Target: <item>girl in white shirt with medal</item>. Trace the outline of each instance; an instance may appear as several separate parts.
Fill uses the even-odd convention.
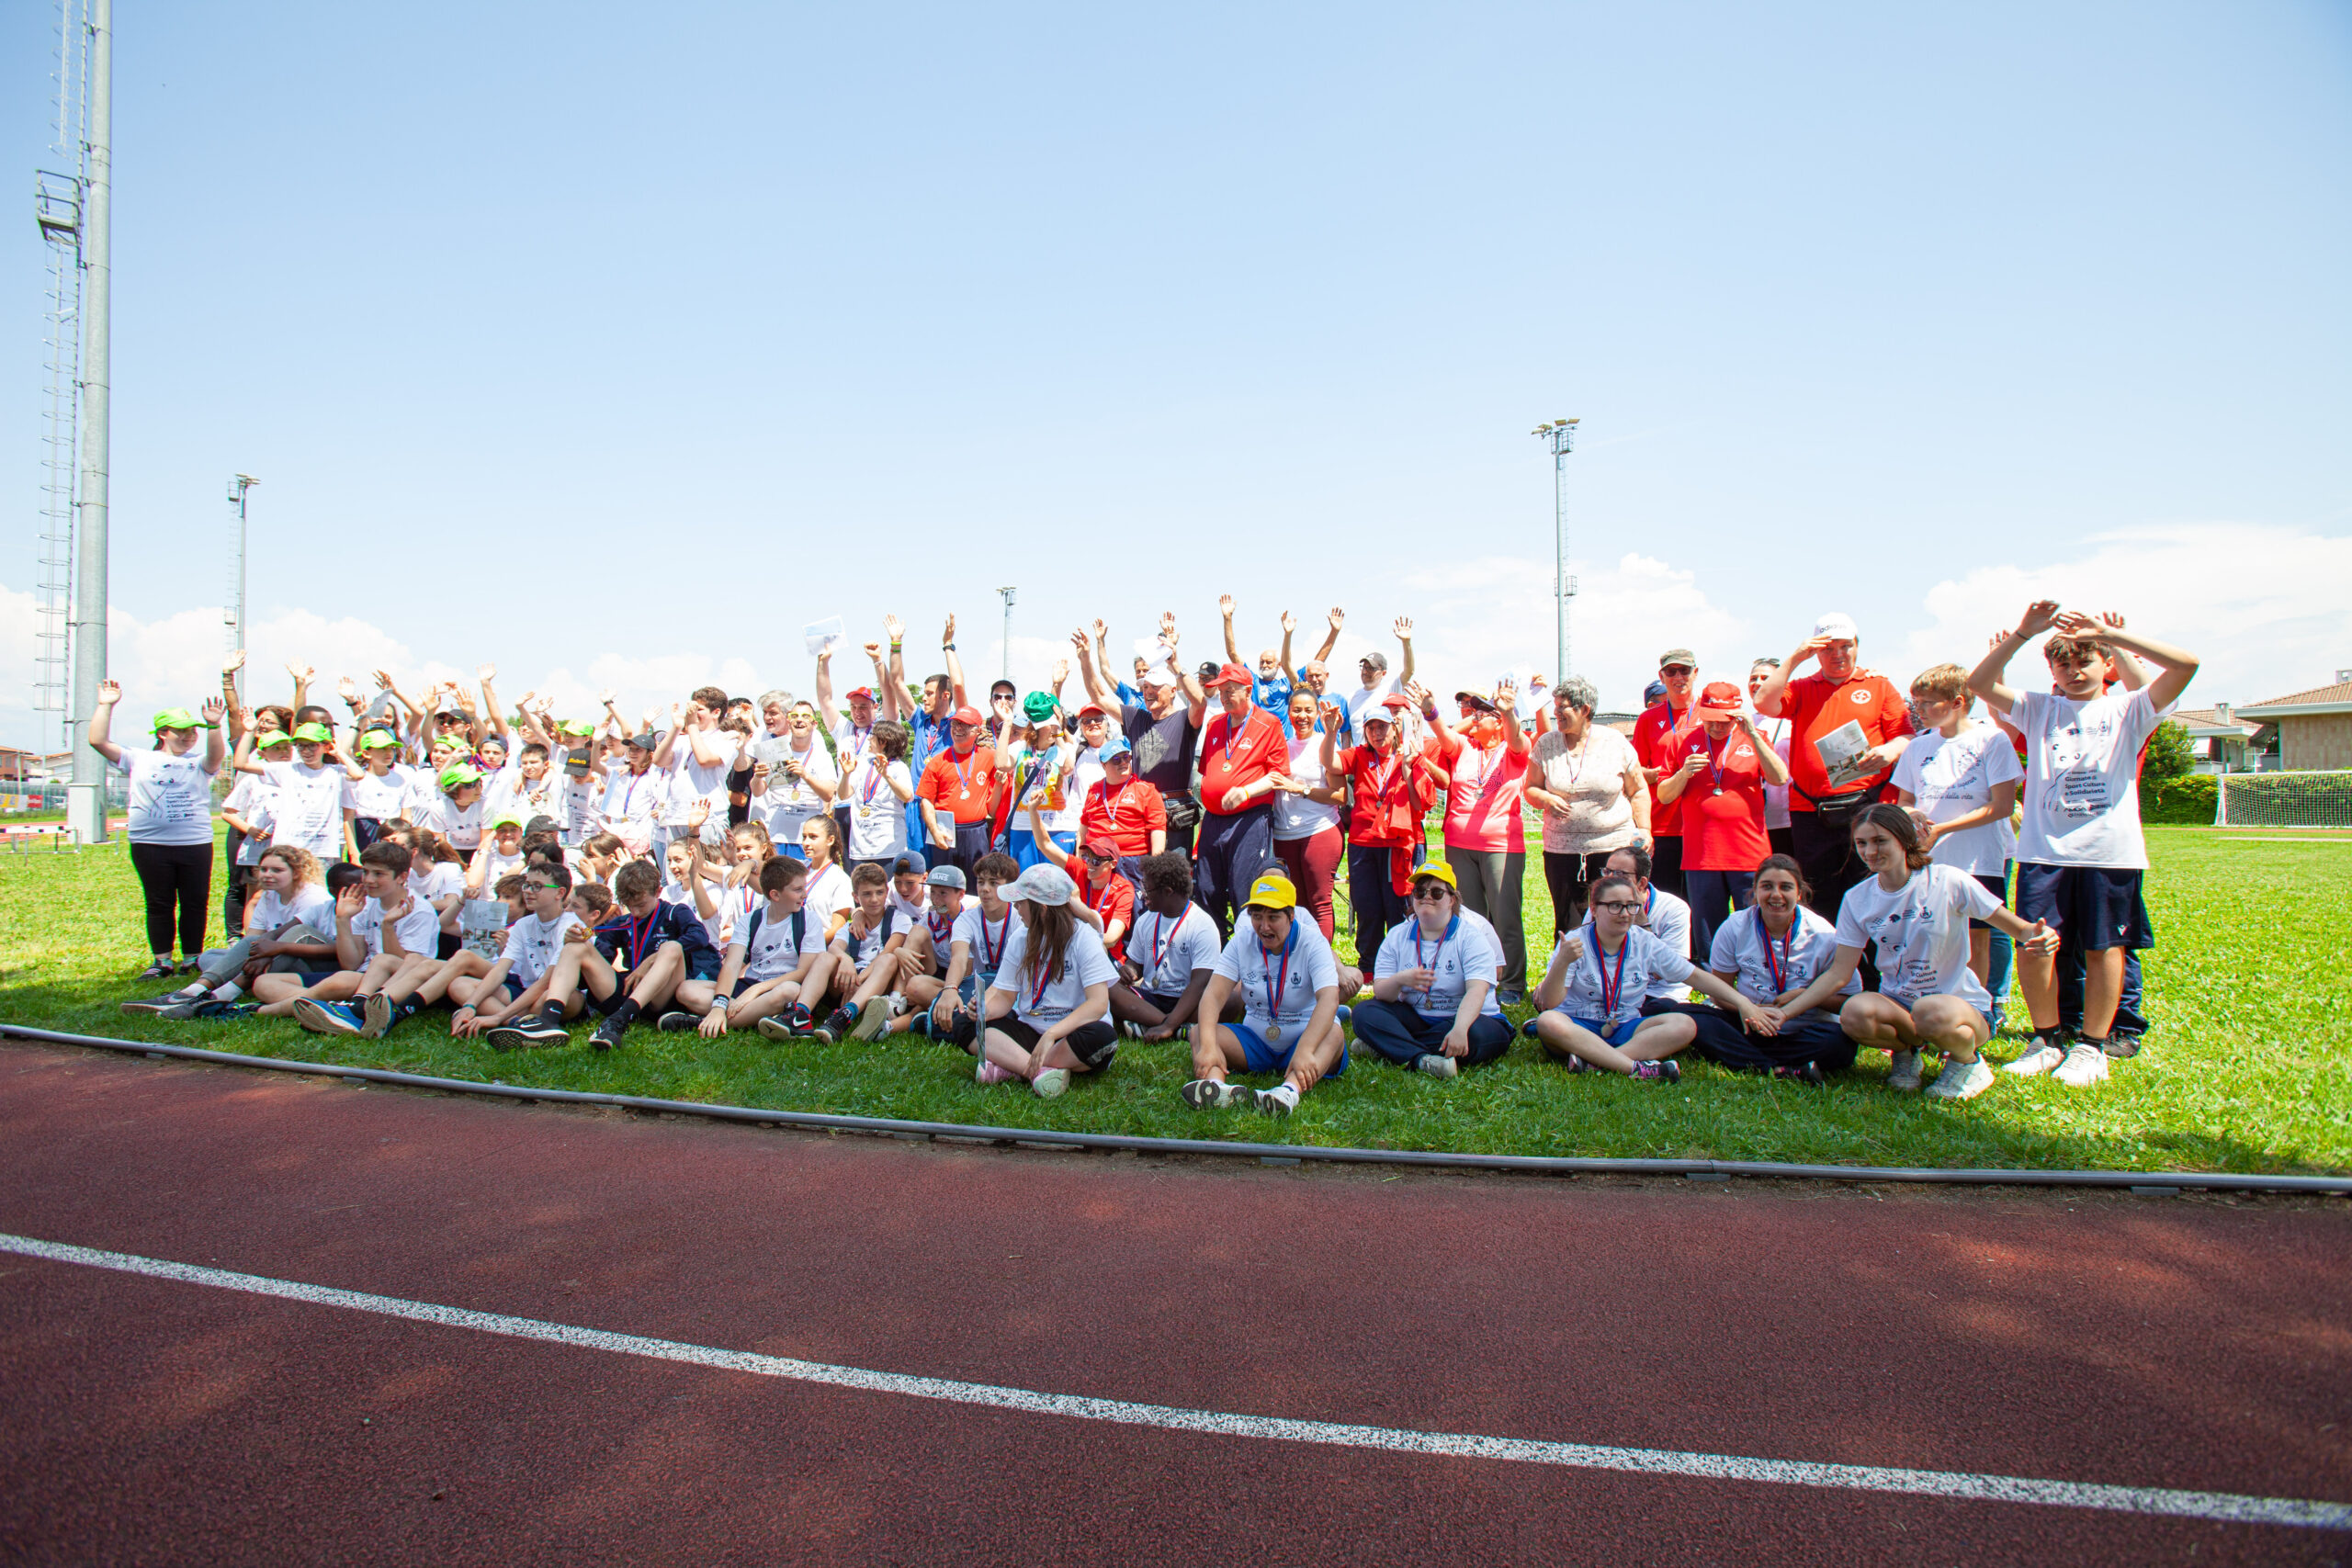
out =
[[[1732,915],[1715,932],[1707,963],[1712,973],[1759,1005],[1761,1017],[1746,1028],[1713,1008],[1687,1009],[1697,1026],[1696,1050],[1719,1065],[1822,1084],[1827,1073],[1850,1067],[1858,1049],[1840,1026],[1838,1015],[1847,998],[1860,991],[1859,979],[1851,979],[1822,1005],[1795,1015],[1783,1010],[1836,957],[1836,928],[1804,904],[1810,892],[1796,860],[1783,853],[1767,856],[1755,874],[1753,905]]]
[[[1874,874],[1845,894],[1837,925],[1837,959],[1781,1010],[1784,1016],[1803,1013],[1838,993],[1855,972],[1866,946],[1874,944],[1881,988],[1849,998],[1840,1011],[1841,1028],[1860,1047],[1888,1050],[1892,1058],[1888,1087],[1907,1091],[1922,1087],[1921,1051],[1933,1048],[1944,1055],[1944,1068],[1926,1091],[1936,1099],[1971,1099],[1992,1084],[1994,1076],[1979,1054],[1992,1035],[1987,992],[1970,969],[1969,919],[1979,919],[2007,932],[2028,953],[2055,952],[2059,936],[2040,920],[2030,925],[2006,908],[1969,874],[1932,862],[1912,813],[1883,802],[1868,807],[1852,825],[1851,841],[1856,857]]]
[[[1631,876],[1610,872],[1594,886],[1586,925],[1560,941],[1534,998],[1542,1010],[1533,1023],[1535,1037],[1547,1052],[1576,1072],[1594,1066],[1647,1081],[1679,1081],[1679,1066],[1669,1058],[1696,1037],[1695,1022],[1685,1011],[1642,1016],[1642,1002],[1655,979],[1691,987],[1737,1013],[1744,1026],[1761,1017],[1760,1008],[1713,975],[1699,969],[1635,921],[1643,907]]]

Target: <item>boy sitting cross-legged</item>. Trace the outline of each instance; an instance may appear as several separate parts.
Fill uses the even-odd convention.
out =
[[[589,1041],[597,1049],[610,1049],[641,1014],[652,1013],[664,1028],[693,1028],[696,1017],[671,1006],[685,980],[715,980],[722,962],[704,923],[690,907],[662,900],[661,875],[650,861],[632,861],[616,873],[613,887],[618,918],[605,924],[593,945],[617,979],[615,1000]],[[574,967],[585,973],[588,957],[582,953]]]
[[[679,984],[673,1011],[663,1015],[663,1028],[681,1014],[700,1015],[699,1033],[714,1040],[735,1029],[755,1027],[765,1038],[788,1039],[808,1032],[808,1010],[803,998],[821,999],[838,963],[824,948],[821,919],[812,921],[803,906],[808,873],[805,863],[778,857],[763,863],[756,880],[764,900],[736,923],[719,971],[714,979],[689,979]]]
[[[412,857],[405,845],[381,837],[360,854],[360,885],[337,897],[335,945],[342,968],[304,987],[294,976],[263,976],[254,986],[262,1016],[292,1016],[301,1027],[315,1032],[379,1038],[419,1008],[413,998],[441,967],[436,953],[440,917],[430,902],[416,896],[407,883]]]
[[[839,967],[838,987],[846,993],[842,1003],[814,1031],[820,1039],[875,1039],[905,1001],[895,991],[906,966],[904,951],[909,936],[906,924],[890,902],[890,877],[882,865],[870,862],[859,865],[851,876],[854,910],[830,949]]]

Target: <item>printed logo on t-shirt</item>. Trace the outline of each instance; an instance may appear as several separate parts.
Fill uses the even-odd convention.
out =
[[[1866,705],[1871,701],[1872,694],[1866,690],[1857,689],[1850,693],[1850,700],[1859,705]]]

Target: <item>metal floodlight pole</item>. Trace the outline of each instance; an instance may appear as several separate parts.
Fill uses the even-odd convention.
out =
[[[1566,458],[1573,449],[1573,440],[1579,419],[1558,419],[1537,427],[1532,434],[1545,439],[1555,459],[1555,601],[1556,681],[1565,682],[1570,672],[1569,602],[1577,594],[1577,580],[1566,572],[1567,547],[1567,525],[1565,502]]]
[[[81,486],[78,500],[78,552],[72,643],[74,696],[69,738],[73,766],[67,798],[67,831],[80,845],[103,842],[107,832],[103,760],[87,745],[88,727],[107,667],[107,516],[109,354],[111,0],[91,0],[86,40],[88,78],[88,140],[85,157],[83,414]]]
[[[1010,681],[1010,636],[1012,610],[1018,591],[1012,586],[1004,586],[999,589],[1003,604],[1002,670],[1001,678]]]
[[[232,477],[228,489],[228,501],[235,508],[237,522],[236,555],[231,602],[223,616],[231,627],[231,649],[242,653],[246,648],[247,622],[246,610],[247,562],[247,492],[258,480],[255,477],[241,473]]]

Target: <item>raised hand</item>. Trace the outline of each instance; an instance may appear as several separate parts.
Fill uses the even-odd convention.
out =
[[[612,708],[616,702],[617,693],[616,689],[608,688],[600,693],[599,701],[601,705],[607,708]]]
[[[2083,613],[2070,610],[2061,610],[2054,618],[2053,626],[2062,636],[2073,637],[2097,637],[2108,629],[2102,623]]]
[[[1280,619],[1280,627],[1286,637],[1295,632],[1297,622],[1294,614],[1285,609]]]
[[[1427,705],[1430,700],[1430,693],[1423,683],[1417,680],[1406,682],[1403,688],[1404,694],[1418,705]]]
[[[2052,600],[2038,600],[2029,604],[2015,629],[2014,635],[2020,638],[2032,637],[2051,628],[2056,622],[2062,610],[2059,602]]]
[[[1159,636],[1172,647],[1176,644],[1175,618],[1171,611],[1163,611],[1159,623]]]
[[[1334,700],[1323,699],[1318,704],[1319,711],[1328,728],[1336,731],[1340,725],[1343,711],[1340,704]]]
[[[903,640],[904,627],[902,622],[894,615],[886,615],[883,621],[883,626],[888,640],[894,644]]]
[[[1070,663],[1067,658],[1057,658],[1053,665],[1051,682],[1052,685],[1057,689],[1066,682],[1070,671]]]
[[[2100,611],[2097,619],[2108,628],[2113,630],[2123,630],[2126,626],[2125,617],[2120,613],[2109,611]]]
[[[389,691],[393,689],[394,682],[388,671],[380,669],[371,671],[371,677],[376,682],[379,690]]]
[[[299,682],[307,684],[315,672],[311,666],[290,660],[286,666],[288,672]]]
[[[350,705],[357,706],[360,694],[358,684],[353,677],[346,675],[338,678],[336,691]]]
[[[113,705],[119,701],[121,694],[121,689],[119,683],[111,680],[105,680],[98,683],[97,699],[101,705]]]
[[[243,668],[246,661],[247,654],[244,649],[237,649],[225,657],[222,665],[222,672],[224,676],[233,674]]]
[[[942,637],[943,646],[954,642],[956,632],[956,617],[951,612],[945,618]]]
[[[883,660],[882,645],[877,641],[866,641],[862,646],[863,649],[873,662],[879,664]]]
[[[689,810],[687,826],[698,833],[711,814],[711,803],[707,799],[697,799]]]
[[[367,896],[361,884],[356,881],[347,885],[336,895],[335,905],[338,917],[346,919],[356,917],[366,907]]]
[[[1394,636],[1401,642],[1409,642],[1414,627],[1412,620],[1408,617],[1399,616],[1395,622],[1392,628]]]
[[[207,699],[201,706],[200,715],[207,724],[217,727],[224,716],[227,705],[218,696]]]
[[[1103,619],[1097,617],[1091,624],[1091,629],[1094,638],[1099,642],[1107,638],[1107,625]]]
[[[1341,631],[1344,622],[1345,613],[1342,607],[1334,606],[1328,612],[1328,620],[1330,629],[1335,633]]]
[[[1218,606],[1223,616],[1229,620],[1235,613],[1236,604],[1232,594],[1222,594],[1218,600]]]
[[[253,733],[255,728],[256,715],[251,707],[240,706],[236,713],[236,722],[238,729],[243,733]],[[101,700],[105,700],[105,685],[101,685]]]
[[[1070,637],[1071,645],[1082,658],[1090,653],[1091,649],[1086,632],[1082,627],[1073,631]]]
[[[479,682],[484,683],[493,682],[496,677],[496,666],[492,663],[484,663],[477,666],[476,675]]]

